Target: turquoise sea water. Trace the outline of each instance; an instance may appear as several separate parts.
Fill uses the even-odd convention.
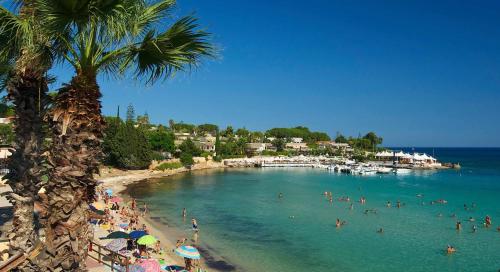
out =
[[[200,227],[199,245],[212,255],[222,258],[235,266],[227,270],[242,271],[498,271],[500,267],[500,232],[495,230],[500,224],[500,149],[434,149],[435,155],[442,161],[460,162],[463,169],[415,173],[403,176],[388,175],[368,177],[341,175],[317,169],[251,169],[220,171],[180,176],[146,184],[136,184],[129,187],[129,194],[149,203],[153,216],[166,218],[169,224],[182,229],[186,235],[191,235],[189,218],[195,217]],[[332,204],[321,194],[325,191],[332,191],[335,199],[342,196],[349,196],[355,209],[349,210],[349,203],[336,201]],[[482,223],[486,215],[492,217],[493,227],[486,229]],[[454,255],[447,255],[443,252],[449,243],[458,250]],[[404,205],[400,208],[386,208],[386,202],[390,200],[394,206],[399,199]],[[183,207],[187,208],[188,220],[184,223],[180,213]],[[334,222],[338,218],[348,222],[337,230]],[[446,199],[449,203],[430,205],[430,200]],[[457,233],[455,226],[457,220],[461,220],[463,229]],[[361,196],[367,197],[367,204],[361,205],[358,201]],[[377,213],[363,213],[367,209],[376,209]],[[285,195],[280,201],[277,196],[280,191]],[[478,228],[476,233],[471,232],[474,223]],[[477,222],[468,222],[469,217],[475,218]],[[382,226],[384,234],[376,233]],[[421,199],[416,194],[424,194]],[[465,211],[464,204],[470,208]]]

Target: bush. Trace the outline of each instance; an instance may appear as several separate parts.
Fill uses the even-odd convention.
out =
[[[194,163],[193,156],[189,153],[182,153],[180,156],[180,162],[181,162],[183,166],[188,167],[192,166]]]
[[[183,167],[183,165],[179,162],[166,162],[159,165],[154,169],[157,170],[161,170],[159,171],[170,170],[177,169]]]

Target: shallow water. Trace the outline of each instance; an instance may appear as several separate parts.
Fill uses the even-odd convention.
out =
[[[460,162],[463,169],[415,173],[403,176],[388,175],[368,177],[359,177],[335,174],[316,169],[252,169],[217,171],[184,175],[146,184],[136,184],[129,187],[130,194],[149,203],[152,215],[169,218],[169,224],[177,227],[190,236],[190,218],[195,216],[200,227],[199,244],[213,255],[222,257],[236,266],[236,271],[402,271],[497,271],[500,267],[500,232],[495,231],[500,224],[500,149],[434,149],[435,154],[442,161]],[[333,191],[334,200],[342,196],[349,196],[355,209],[349,210],[349,203],[336,201],[332,204],[321,194],[325,191]],[[488,229],[481,225],[486,214],[492,217],[494,227]],[[444,253],[447,243],[457,248],[457,252],[449,256]],[[386,208],[387,200],[395,205],[398,199],[404,205],[400,208]],[[184,206],[188,211],[188,221],[182,222],[181,212]],[[337,230],[334,222],[338,218],[348,222]],[[430,205],[430,200],[446,199],[449,203]],[[458,219],[462,222],[463,231],[457,232],[454,225]],[[368,202],[363,206],[358,201],[361,196],[365,196]],[[472,224],[478,225],[478,232],[472,233]],[[376,209],[377,213],[363,213],[367,209]],[[280,191],[285,195],[280,201],[277,196]],[[380,228],[385,229],[382,235],[375,231]],[[467,221],[470,216],[476,219],[474,223]],[[416,194],[424,194],[421,199]]]

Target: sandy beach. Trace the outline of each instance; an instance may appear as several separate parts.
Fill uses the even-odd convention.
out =
[[[198,164],[189,169],[183,168],[172,170],[163,171],[143,170],[131,170],[127,171],[109,168],[101,168],[101,175],[95,177],[100,182],[103,189],[112,189],[115,194],[123,198],[126,204],[130,199],[130,196],[126,193],[127,185],[138,182],[148,182],[147,180],[172,176],[193,171],[225,168],[222,163],[210,162],[212,163]],[[190,237],[183,236],[182,232],[169,226],[158,219],[147,214],[144,216],[140,216],[139,219],[140,224],[145,224],[150,234],[154,236],[161,242],[161,246],[164,250],[164,254],[155,256],[157,258],[163,258],[168,265],[175,265],[184,266],[184,260],[173,252],[177,240],[184,237],[188,239],[187,245],[190,243]],[[221,261],[214,261],[213,257],[205,255],[203,249],[199,249],[202,255],[201,263],[201,268],[207,271],[228,271],[228,269],[218,269],[217,264]],[[108,232],[99,228],[95,228],[94,239],[100,242],[99,238],[107,236]],[[231,266],[226,263],[221,268]],[[142,203],[138,203],[138,207],[142,208]]]

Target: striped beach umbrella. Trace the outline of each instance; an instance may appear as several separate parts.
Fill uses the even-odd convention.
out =
[[[182,257],[190,259],[200,259],[200,257],[201,257],[199,252],[195,247],[189,246],[183,246],[179,247],[175,250],[176,254]]]
[[[141,245],[145,245],[147,246],[155,244],[157,241],[157,240],[154,236],[150,235],[144,235],[146,236],[142,236],[138,241],[137,239],[137,244]]]

